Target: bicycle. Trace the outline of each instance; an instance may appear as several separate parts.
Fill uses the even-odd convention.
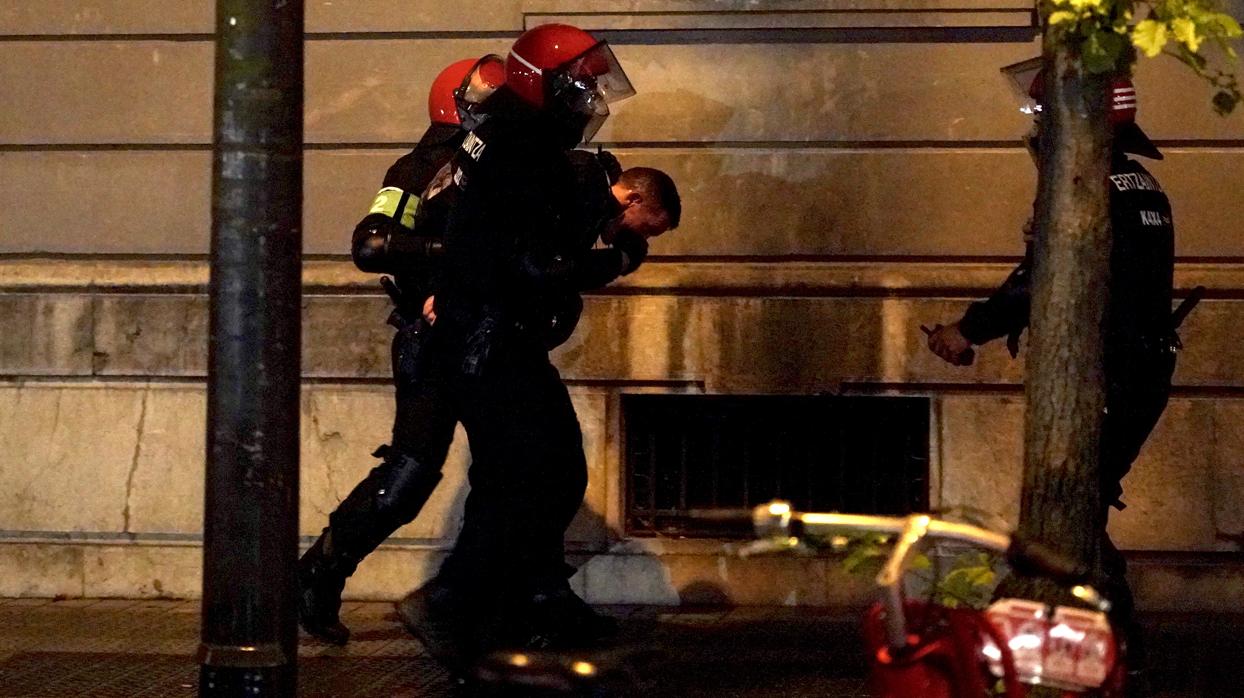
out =
[[[960,698],[1002,694],[1009,698],[1022,698],[1030,685],[1049,685],[1071,696],[1094,690],[1107,697],[1123,695],[1124,662],[1106,613],[1110,604],[1085,583],[1089,571],[1036,543],[964,523],[942,520],[923,514],[901,517],[795,512],[787,502],[776,501],[754,508],[752,518],[758,540],[746,547],[745,555],[806,548],[806,539],[821,540],[877,533],[895,536],[893,547],[876,579],[881,598],[865,613],[863,631],[870,669],[870,693],[879,698]],[[1004,555],[1011,568],[1067,585],[1084,607],[1050,605],[1026,599],[1006,598],[995,601],[987,609],[951,608],[929,600],[906,599],[903,584],[922,543],[933,541],[965,544]]]

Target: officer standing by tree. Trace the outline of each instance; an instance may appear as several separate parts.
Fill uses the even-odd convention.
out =
[[[1122,627],[1129,646],[1129,665],[1138,669],[1143,663],[1132,595],[1125,578],[1126,562],[1105,531],[1110,506],[1123,508],[1121,483],[1167,404],[1179,342],[1171,310],[1174,260],[1174,230],[1170,203],[1156,179],[1129,154],[1162,160],[1161,154],[1136,123],[1136,91],[1128,78],[1118,76],[1111,82],[1109,116],[1113,137],[1109,196],[1112,242],[1105,333],[1104,368],[1106,380],[1105,412],[1100,444],[1102,568],[1107,576],[1107,593],[1114,605],[1113,618]],[[973,346],[1006,336],[1013,355],[1017,350],[1017,339],[1029,322],[1032,249],[1030,240],[1024,260],[989,299],[972,304],[960,320],[930,332],[928,348],[951,364],[970,364]],[[1038,60],[1015,65],[1008,72],[1034,100],[1025,110],[1039,115],[1043,83]],[[1029,147],[1039,152],[1040,118],[1027,140]],[[1182,317],[1191,306],[1182,308],[1176,315]]]

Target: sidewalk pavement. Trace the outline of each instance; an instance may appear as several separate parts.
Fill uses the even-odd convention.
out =
[[[865,697],[865,667],[854,615],[820,609],[752,607],[732,608],[675,608],[629,607],[602,609],[621,620],[622,632],[616,647],[584,657],[603,666],[624,665],[635,675],[634,694],[650,696],[788,696]],[[195,696],[199,669],[192,656],[197,646],[199,603],[191,601],[74,600],[0,599],[0,696]],[[299,696],[457,696],[446,674],[391,617],[388,603],[346,603],[344,618],[354,634],[348,647],[336,648],[303,636],[300,646]],[[1238,642],[1244,616],[1146,615],[1157,696],[1244,696],[1244,683],[1233,675],[1244,658]]]

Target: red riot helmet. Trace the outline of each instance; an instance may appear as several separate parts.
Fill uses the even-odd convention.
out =
[[[516,40],[505,62],[507,86],[526,103],[550,115],[574,132],[577,139],[586,142],[597,132],[609,114],[609,104],[634,95],[635,90],[606,42],[599,41],[583,30],[565,24],[547,24],[528,30]]]
[[[1163,155],[1147,136],[1136,122],[1137,106],[1136,90],[1130,78],[1125,75],[1117,75],[1111,80],[1107,118],[1113,128],[1116,148],[1124,152],[1159,160],[1163,159]],[[1045,75],[1041,56],[1005,67],[1001,69],[1021,98],[1020,111],[1032,115],[1039,121],[1045,92]]]
[[[465,59],[457,61],[444,69],[434,80],[429,92],[428,103],[430,121],[434,123],[461,126],[469,130],[476,126],[478,106],[504,82],[504,60],[494,54],[489,54],[477,59]]]
[[[481,106],[505,81],[505,70],[504,59],[495,54],[487,54],[477,61],[467,76],[453,93],[458,113],[464,129],[473,131],[486,117],[482,112]]]

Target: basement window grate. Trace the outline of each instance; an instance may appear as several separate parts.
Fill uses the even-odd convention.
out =
[[[899,515],[928,509],[930,400],[926,398],[865,396],[754,396],[632,395],[623,397],[627,476],[627,529],[630,534],[714,537],[746,537],[747,530],[694,515],[693,511],[743,509],[777,498],[791,501],[798,510]]]

